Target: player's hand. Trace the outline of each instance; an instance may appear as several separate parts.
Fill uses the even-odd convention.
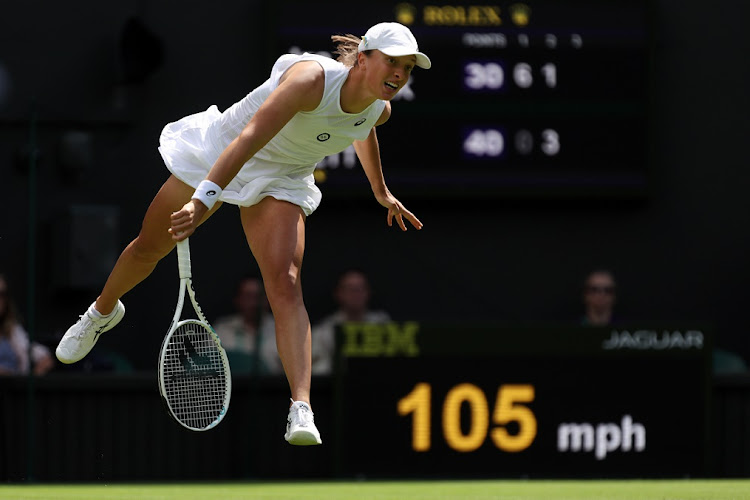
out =
[[[172,234],[172,239],[176,241],[181,241],[189,237],[195,230],[205,214],[208,210],[206,206],[198,200],[190,200],[178,211],[172,213],[170,218],[171,226],[168,231]]]
[[[405,208],[403,204],[399,201],[386,189],[385,194],[376,197],[377,201],[383,206],[388,209],[387,219],[387,223],[389,227],[393,225],[393,219],[395,218],[398,225],[403,231],[407,230],[404,220],[405,217],[417,230],[421,230],[423,225],[419,219],[411,212]]]

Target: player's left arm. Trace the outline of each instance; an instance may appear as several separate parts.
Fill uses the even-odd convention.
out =
[[[366,139],[362,141],[354,141],[353,146],[377,200],[381,205],[388,209],[387,224],[391,227],[394,216],[401,230],[406,231],[406,226],[403,220],[404,216],[417,230],[422,229],[423,225],[415,215],[408,210],[391,194],[386,185],[383,174],[378,141],[376,131],[376,127],[383,124],[389,119],[391,112],[390,102],[387,102],[382,114]]]

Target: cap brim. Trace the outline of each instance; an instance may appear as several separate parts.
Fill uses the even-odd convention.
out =
[[[396,46],[392,47],[379,48],[380,51],[387,55],[395,57],[400,57],[410,55],[414,55],[417,60],[416,65],[421,68],[426,69],[430,69],[431,65],[431,61],[427,55],[421,52],[414,52],[405,47]]]

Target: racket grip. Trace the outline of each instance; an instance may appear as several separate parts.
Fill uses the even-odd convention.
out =
[[[184,239],[184,240],[177,242],[178,266],[180,279],[191,278],[191,267],[189,243],[188,244],[189,238]]]

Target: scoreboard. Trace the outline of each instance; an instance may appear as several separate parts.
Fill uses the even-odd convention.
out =
[[[676,477],[706,475],[709,452],[708,422],[712,336],[704,327],[642,324],[609,329],[572,326],[484,325],[406,322],[381,325],[351,323],[343,325],[338,334],[336,446],[338,469],[342,476],[397,477]]]
[[[394,98],[392,120],[377,129],[386,181],[395,195],[423,195],[427,197],[641,195],[647,186],[647,94],[648,30],[645,0],[530,0],[499,2],[409,2],[387,1],[366,3],[287,1],[278,3],[274,17],[274,53],[307,52],[330,54],[334,50],[330,35],[350,33],[360,36],[372,25],[384,21],[396,21],[408,26],[434,64],[430,70],[415,69],[407,86]],[[315,176],[325,195],[343,196],[370,195],[369,186],[352,148],[323,160]]]

